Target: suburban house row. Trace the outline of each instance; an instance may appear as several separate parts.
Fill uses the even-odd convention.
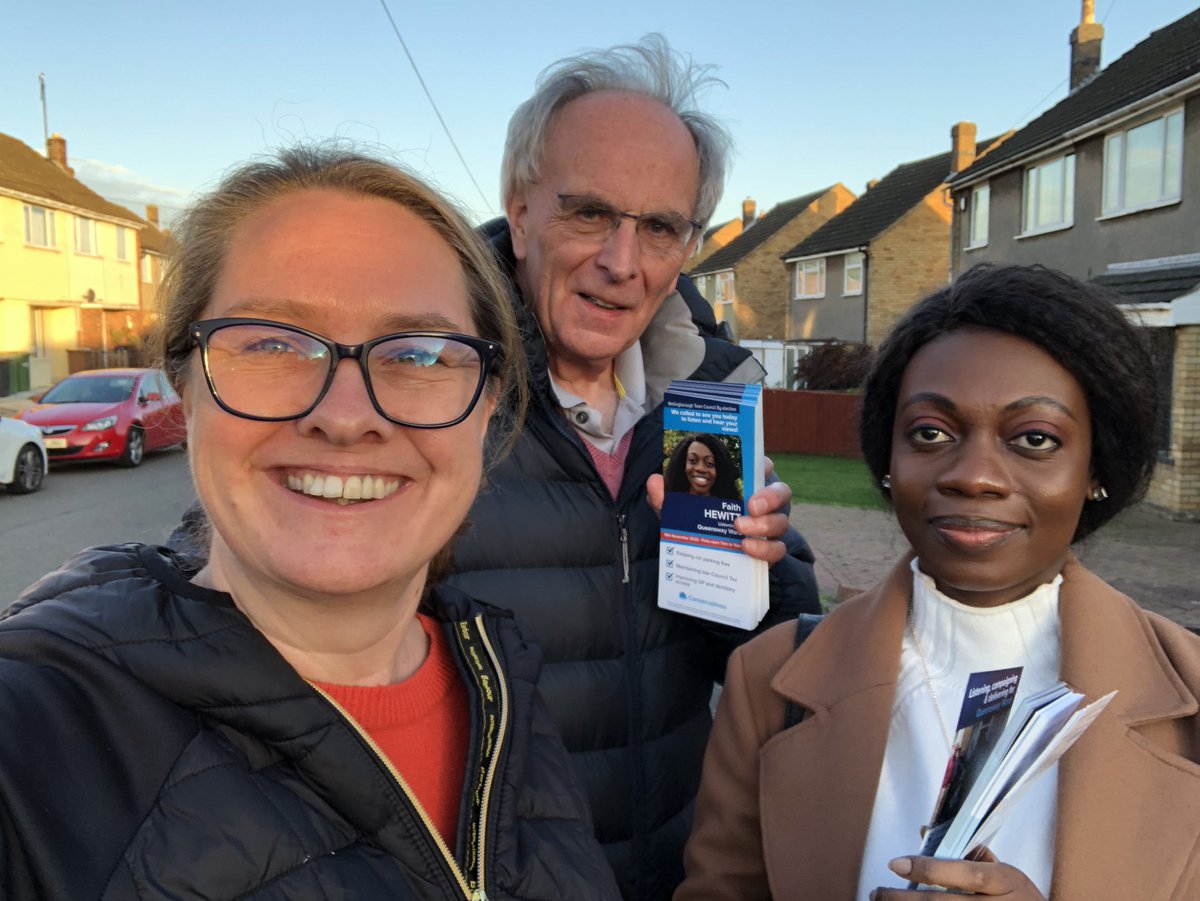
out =
[[[760,356],[772,387],[793,388],[797,363],[815,346],[832,342],[876,345],[903,312],[923,296],[978,262],[1043,264],[1107,286],[1124,296],[1127,315],[1147,330],[1160,378],[1159,463],[1148,499],[1154,506],[1179,514],[1200,517],[1200,9],[1160,29],[1103,69],[1100,64],[1103,27],[1095,21],[1091,2],[1084,0],[1080,24],[1070,34],[1070,91],[1065,98],[1019,130],[978,142],[972,122],[952,126],[950,152],[899,165],[857,197],[841,183],[780,203],[761,216],[752,200],[745,201],[742,218],[710,227],[698,252],[685,268],[734,338]]]
[[[154,322],[156,294],[170,238],[158,225],[158,208],[147,204],[145,218],[102,197],[76,178],[68,162],[66,140],[56,133],[48,137],[45,156],[11,136],[0,134],[0,396],[47,387],[73,371],[136,361],[141,338]]]

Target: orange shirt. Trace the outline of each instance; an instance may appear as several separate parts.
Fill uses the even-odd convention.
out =
[[[318,683],[320,687],[352,716],[384,753],[414,793],[453,853],[468,749],[470,723],[467,692],[439,622],[418,613],[419,620],[429,640],[429,654],[414,674],[402,682],[379,686],[353,686]]]

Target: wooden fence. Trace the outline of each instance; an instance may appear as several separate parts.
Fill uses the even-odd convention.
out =
[[[69,373],[101,368],[113,368],[140,367],[144,366],[142,354],[138,348],[119,347],[106,351],[99,351],[91,349],[68,349],[68,369]]]
[[[782,452],[861,458],[858,429],[858,395],[841,392],[811,391],[795,391],[767,388],[764,392],[764,435],[765,449],[768,454]]]

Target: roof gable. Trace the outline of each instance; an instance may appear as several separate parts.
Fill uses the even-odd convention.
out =
[[[7,189],[106,216],[141,224],[141,218],[129,210],[107,200],[22,142],[8,135],[0,134],[0,189]]]
[[[955,184],[973,179],[984,173],[1012,165],[1061,139],[1064,135],[1148,98],[1200,72],[1200,10],[1197,10],[1154,32],[1075,91],[1018,131],[995,151],[962,172],[951,181]]]
[[[832,252],[863,246],[883,232],[945,180],[949,174],[952,154],[948,152],[921,160],[902,164],[897,167],[844,210],[782,256],[786,259]],[[980,147],[993,144],[994,140],[980,143]]]
[[[694,268],[689,274],[694,275],[731,269],[808,208],[828,191],[832,190],[832,186],[778,204],[738,236]]]

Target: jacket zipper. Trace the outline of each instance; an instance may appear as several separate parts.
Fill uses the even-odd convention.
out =
[[[626,525],[626,514],[622,511],[618,516],[618,522],[623,570],[623,578],[622,583],[628,585],[631,580],[629,546],[628,529]]]
[[[491,639],[484,627],[484,616],[478,613],[472,621],[458,621],[453,624],[453,631],[464,667],[477,688],[473,701],[477,706],[479,729],[477,738],[482,763],[475,771],[473,787],[468,790],[467,806],[471,811],[468,821],[473,832],[469,834],[467,857],[463,869],[474,878],[467,877],[472,901],[487,901],[486,872],[491,796],[496,774],[503,754],[509,719],[507,681]]]
[[[427,833],[440,852],[449,871],[466,901],[487,901],[485,867],[491,794],[503,746],[507,735],[508,711],[507,684],[498,657],[484,627],[484,616],[476,615],[474,623],[490,664],[490,671],[485,671],[477,657],[467,652],[468,668],[475,680],[477,692],[487,698],[493,694],[486,682],[494,680],[499,698],[494,739],[486,753],[487,758],[477,816],[472,819],[479,826],[475,842],[476,857],[473,878],[467,877],[424,808],[403,777],[373,739],[349,713],[325,691],[310,681],[312,688],[334,708],[360,737],[391,775],[425,827]],[[455,623],[459,630],[459,638],[471,641],[467,622]]]
[[[507,681],[503,676],[498,656],[483,626],[483,615],[477,615],[476,624],[492,665],[498,676],[499,693],[500,697],[499,727],[494,750],[490,757],[485,779],[482,806],[479,821],[477,883],[473,901],[487,901],[485,873],[487,827],[492,789],[507,731],[508,717],[508,704]]]

